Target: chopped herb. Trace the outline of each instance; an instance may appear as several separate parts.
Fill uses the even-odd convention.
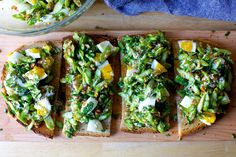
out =
[[[168,133],[164,135],[168,136],[172,136],[171,135],[170,133]]]
[[[227,37],[232,33],[229,31],[227,31],[225,34],[226,38]]]
[[[0,131],[3,131],[3,128],[0,128]]]
[[[236,134],[234,132],[232,135],[233,140],[234,139],[236,139]]]
[[[58,128],[61,129],[63,128],[63,122],[56,120],[55,123]]]

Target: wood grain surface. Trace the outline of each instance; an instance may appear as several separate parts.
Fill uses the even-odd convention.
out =
[[[141,142],[114,142],[96,143],[82,142],[78,143],[56,142],[7,142],[3,143],[0,143],[0,148],[1,156],[8,157],[32,157],[32,153],[34,157],[99,157],[160,157],[235,157],[236,151],[235,146],[235,142]]]
[[[107,138],[87,137],[81,137],[79,136],[72,139],[67,139],[62,136],[58,136],[53,139],[53,141],[82,141],[87,142],[91,141],[102,142],[110,142],[121,141],[125,142],[130,141],[132,142],[137,141],[143,142],[166,141],[178,141],[177,130],[177,125],[173,125],[169,132],[162,134],[153,134],[149,133],[141,134],[134,134],[121,132],[119,129],[120,123],[121,108],[120,97],[117,96],[113,104],[113,113],[120,116],[117,118],[112,118],[112,133],[111,137]],[[183,138],[184,141],[199,141],[232,140],[232,134],[236,132],[236,92],[234,89],[231,94],[231,101],[229,109],[227,114],[217,121],[214,125],[199,132],[195,134]],[[236,60],[236,49],[235,45],[236,39],[236,31],[231,31],[229,36],[225,36],[226,31],[218,31],[214,32],[210,31],[165,31],[166,35],[169,40],[184,39],[205,39],[210,40],[217,43],[223,47],[232,51],[232,57],[235,62]],[[43,137],[36,135],[32,132],[28,131],[18,124],[12,119],[3,113],[5,106],[1,105],[0,109],[0,128],[4,128],[0,133],[0,141],[43,141],[50,140]],[[2,52],[0,55],[0,68],[2,68],[6,59],[6,54],[12,51],[18,47],[25,43],[37,41],[47,40],[61,40],[62,38],[72,34],[71,32],[57,32],[35,37],[18,37],[0,36],[0,45]],[[89,31],[88,34],[107,35],[114,37],[127,34],[139,34],[155,32],[156,31]],[[117,69],[120,69],[119,63],[119,58],[113,58],[114,63],[116,64],[116,81],[117,83],[119,77],[119,73]],[[4,103],[1,97],[0,103],[4,105]],[[233,89],[236,88],[236,83],[233,84]]]

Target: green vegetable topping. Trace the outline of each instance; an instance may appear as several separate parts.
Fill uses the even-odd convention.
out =
[[[123,36],[119,43],[121,50],[123,63],[127,66],[127,72],[125,77],[120,80],[119,84],[123,91],[120,94],[124,100],[126,109],[125,117],[124,121],[125,125],[129,130],[133,130],[141,128],[149,128],[154,131],[158,131],[162,133],[169,129],[170,125],[166,119],[169,115],[170,111],[170,105],[168,99],[170,95],[168,90],[172,82],[168,77],[167,73],[171,66],[170,61],[170,46],[163,33],[159,32],[156,34],[149,34],[145,37],[141,36]]]
[[[236,134],[233,133],[232,136],[232,137],[235,141],[236,137]]]
[[[224,113],[227,105],[231,102],[226,92],[231,91],[232,77],[233,77],[232,72],[233,61],[230,57],[230,52],[224,49],[220,49],[212,46],[208,44],[200,42],[197,43],[193,41],[179,41],[178,61],[180,63],[177,69],[178,74],[175,78],[175,82],[183,87],[178,92],[183,99],[179,106],[189,123],[190,123],[196,118],[208,125],[210,125],[215,122],[216,114]]]
[[[52,67],[54,63],[54,59],[50,56],[57,54],[59,51],[58,49],[49,43],[41,47],[35,47],[24,50],[18,51],[20,52],[14,51],[8,55],[8,60],[5,66],[6,74],[4,78],[3,85],[4,90],[1,94],[8,106],[8,111],[16,117],[20,121],[27,126],[27,129],[30,129],[34,126],[38,126],[44,122],[48,129],[53,130],[54,128],[54,122],[50,114],[53,112],[53,105],[52,103],[55,92],[54,87],[50,85],[53,78],[52,71]],[[45,49],[47,47],[51,47],[51,50]],[[50,59],[47,61],[48,57]]]
[[[61,129],[63,128],[63,123],[60,121],[56,120],[55,123],[58,128]]]
[[[79,129],[79,124],[88,124],[87,131],[98,131],[103,130],[102,125],[103,121],[104,121],[111,117],[112,102],[111,97],[113,93],[112,88],[112,83],[114,74],[112,68],[107,59],[111,55],[115,53],[120,49],[114,47],[107,41],[102,44],[95,45],[94,41],[88,36],[84,34],[79,34],[75,33],[73,36],[73,39],[68,39],[64,41],[63,50],[64,48],[64,57],[66,61],[69,66],[69,69],[65,77],[61,79],[61,83],[65,83],[71,87],[70,98],[68,101],[69,106],[67,110],[64,114],[64,120],[63,133],[68,137],[72,137],[75,132]],[[108,45],[109,47],[105,46]]]

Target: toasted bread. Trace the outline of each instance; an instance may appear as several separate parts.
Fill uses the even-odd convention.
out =
[[[177,109],[178,125],[178,132],[180,140],[183,136],[186,136],[195,133],[200,130],[208,126],[206,124],[197,119],[194,120],[190,123],[189,123],[178,106],[179,105],[177,105]],[[179,47],[178,45],[178,41],[176,40],[177,41],[172,41],[172,49],[173,47],[174,57],[177,58],[178,56],[178,51]],[[197,39],[199,40],[193,40],[196,42],[203,42],[204,44],[208,44],[212,46],[219,46],[218,44],[210,42],[211,41],[205,40],[201,40]],[[175,59],[174,67],[176,76],[179,73],[176,70],[179,65],[179,64],[178,60]],[[176,104],[179,104],[178,103],[180,98],[177,95]],[[178,88],[181,89],[181,87]]]
[[[204,128],[205,126],[206,128],[206,124],[202,123],[200,120],[196,119],[192,122],[189,124],[187,120],[184,116],[180,109],[178,108],[180,107],[176,107],[179,109],[177,109],[178,123],[178,132],[180,140],[183,136],[189,135],[198,131]]]
[[[50,138],[53,138],[54,134],[54,130],[51,130],[46,127],[45,123],[43,123],[39,126],[33,126],[32,131],[36,133],[37,134]],[[54,77],[53,81],[51,81],[50,85],[54,86],[56,91],[55,93],[54,100],[53,99],[54,105],[58,104],[56,103],[58,96],[59,83],[60,75],[60,70],[54,70],[53,73]],[[39,42],[31,43],[27,45],[24,45],[14,51],[19,51],[34,47],[41,47],[48,42],[40,41]],[[61,69],[61,63],[62,53],[60,53],[56,55],[51,56],[55,59],[54,60],[53,69]],[[1,79],[2,81],[2,85],[3,89],[2,90],[4,94],[6,94],[6,90],[4,87],[3,83],[7,73],[5,66],[4,66]],[[54,42],[50,42],[61,50],[61,42],[57,41],[52,41]],[[17,122],[24,126],[27,126],[24,124],[20,121],[12,114],[9,111],[8,113],[9,115],[15,118]],[[55,118],[55,113],[53,112],[52,111],[51,115],[54,120]]]
[[[87,131],[87,124],[85,123],[80,123],[78,127],[78,131],[74,134],[74,136],[78,135],[85,136],[91,136],[102,137],[106,137],[110,136],[111,132],[111,117],[107,119],[103,121],[102,120],[102,124],[104,128],[104,131],[97,132],[93,132]],[[110,41],[113,45],[116,45],[116,39],[109,36],[103,35],[98,35],[90,34],[92,35],[87,35],[92,38],[95,43],[97,44],[101,42],[106,40]],[[66,106],[65,107],[65,111],[70,111],[70,101],[69,103],[71,90],[72,89],[70,85],[65,85],[64,90],[66,98],[65,97],[65,102]],[[63,60],[63,64],[64,62],[66,68],[65,69],[63,72],[63,76],[64,75],[68,72],[69,68],[69,66],[66,62],[64,58]],[[113,69],[115,68],[115,65],[110,62]],[[112,100],[113,103],[114,101],[113,96],[111,96]],[[71,37],[68,37],[64,39],[71,39]]]
[[[128,129],[125,125],[124,122],[126,115],[125,115],[127,112],[127,108],[125,103],[123,99],[122,100],[122,117],[120,127],[121,130],[125,132],[136,133],[140,134],[143,133],[155,133],[159,131],[154,131],[153,129],[145,127],[146,128],[141,128],[133,130]],[[124,77],[125,77],[127,69],[124,63],[121,62],[121,76]],[[122,59],[122,56],[121,57]]]
[[[139,128],[138,128],[131,130],[125,126],[125,119],[127,112],[127,105],[126,105],[124,100],[123,99],[122,97],[122,114],[120,128],[121,131],[133,133],[139,134],[146,133],[157,133],[159,132],[147,127]],[[127,69],[126,65],[122,62],[122,53],[120,57],[121,59],[120,58],[121,68],[121,77],[125,77],[126,75]],[[165,121],[169,123],[170,121],[170,119],[168,115],[165,119]],[[135,36],[137,35],[142,36],[146,36],[146,34],[137,34],[133,35],[133,34],[129,36]],[[117,39],[119,42],[122,38],[122,36],[119,36]],[[149,33],[147,34],[151,34],[153,33]]]

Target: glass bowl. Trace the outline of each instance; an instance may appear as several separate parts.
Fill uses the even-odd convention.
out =
[[[78,8],[78,10],[70,16],[59,22],[55,22],[51,24],[47,25],[35,26],[30,26],[26,24],[26,22],[16,19],[15,20],[12,16],[12,13],[9,11],[4,11],[0,5],[0,34],[14,35],[23,36],[38,35],[48,33],[55,30],[59,28],[67,25],[71,23],[75,20],[81,15],[89,8],[90,8],[95,1],[96,0],[84,0],[80,8]]]

